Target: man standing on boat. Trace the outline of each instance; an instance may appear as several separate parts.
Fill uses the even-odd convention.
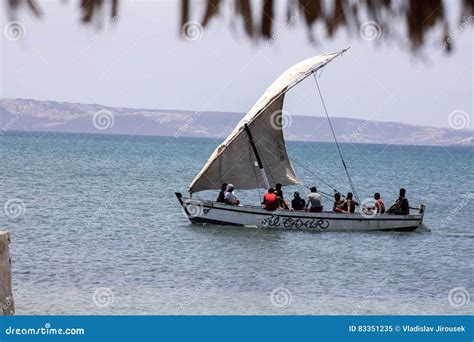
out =
[[[305,210],[307,211],[314,212],[321,212],[323,211],[323,207],[321,203],[321,195],[317,192],[317,188],[314,186],[310,188],[310,194],[308,195],[308,199],[307,201]]]

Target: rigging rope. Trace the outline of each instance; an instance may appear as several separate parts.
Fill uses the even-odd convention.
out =
[[[356,191],[348,170],[343,156],[338,142],[336,136],[335,132],[332,125],[323,97],[318,83],[317,78],[315,73],[313,73],[314,78],[316,83],[319,95],[325,112],[327,118],[334,138],[339,154],[341,158],[342,162],[344,168],[351,188],[356,199],[359,204],[361,203],[358,195]]]
[[[333,186],[320,177],[314,172],[309,169],[303,164],[299,162],[294,158],[293,157],[292,161],[299,165],[309,173],[316,178],[333,190],[335,193],[339,191]]]

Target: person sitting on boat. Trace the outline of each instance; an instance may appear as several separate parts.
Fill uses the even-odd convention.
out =
[[[287,202],[284,199],[282,188],[282,184],[278,183],[275,186],[275,193],[278,199],[279,204],[279,208],[280,207],[284,209],[289,209]]]
[[[293,195],[293,199],[291,203],[292,209],[293,210],[304,210],[306,205],[306,203],[304,199],[300,197],[300,196],[299,192],[295,191]]]
[[[389,208],[388,212],[389,214],[404,215],[409,215],[410,211],[409,203],[406,197],[405,198],[406,192],[407,191],[403,188],[402,187],[399,191],[399,197],[393,205]]]
[[[321,195],[317,192],[317,188],[314,186],[310,188],[310,193],[308,196],[308,198],[305,209],[306,211],[315,212],[321,212],[323,211],[323,207],[321,203]]]
[[[333,212],[344,212],[343,207],[345,201],[344,200],[344,199],[339,192],[336,192],[334,195],[334,199]]]
[[[384,202],[381,198],[380,193],[376,192],[374,195],[375,203],[375,208],[376,212],[380,214],[381,213],[385,213],[385,207]]]
[[[225,203],[225,194],[227,187],[227,183],[223,183],[217,199],[216,201],[221,203]]]
[[[362,209],[364,213],[371,215],[385,213],[385,205],[378,192],[377,191],[374,195],[374,199],[375,201],[373,206],[369,205],[364,206]]]
[[[354,213],[355,211],[355,206],[359,204],[353,200],[353,194],[352,192],[348,192],[348,193],[345,200],[343,205],[342,206],[342,210],[347,213]]]
[[[227,187],[225,194],[225,203],[231,205],[238,205],[240,204],[240,200],[238,198],[235,194],[234,190],[234,186],[232,184],[228,184]]]
[[[264,194],[263,201],[263,208],[267,210],[273,211],[278,209],[279,207],[278,198],[273,188],[269,188],[267,193]]]

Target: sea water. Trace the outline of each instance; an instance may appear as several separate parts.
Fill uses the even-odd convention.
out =
[[[474,313],[473,232],[473,207],[474,191],[472,147],[443,147],[340,144],[360,200],[380,192],[387,205],[396,200],[399,187],[405,187],[411,206],[426,203],[425,225],[432,231],[404,232],[339,232],[275,231],[262,229],[191,225],[182,212],[173,192],[179,191],[185,193],[191,180],[200,170],[221,139],[8,132],[0,137],[0,205],[0,227],[12,233],[11,252],[14,294],[18,314],[447,314]],[[351,191],[335,145],[330,143],[288,142],[287,147],[296,172],[304,184],[283,188],[288,199],[294,190],[305,195],[308,186],[316,185],[324,192],[333,192],[319,178],[342,192]],[[235,190],[243,203],[258,204],[263,190]],[[213,199],[218,195],[215,190],[197,194],[204,198]],[[324,199],[326,208],[332,207],[330,201]]]

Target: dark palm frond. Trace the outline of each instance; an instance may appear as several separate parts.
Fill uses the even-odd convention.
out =
[[[219,7],[221,2],[220,0],[208,0],[207,3],[206,11],[203,18],[202,22],[203,28],[207,25],[211,18],[215,16],[219,11]]]
[[[262,36],[267,38],[271,38],[272,34],[273,16],[274,16],[273,7],[273,0],[263,0],[262,20],[261,23],[261,32]]]
[[[247,35],[250,37],[254,37],[254,30],[253,21],[252,10],[250,2],[250,0],[236,0],[236,13],[241,15],[244,23],[244,27]]]
[[[450,52],[452,42],[448,39],[450,34],[450,27],[444,12],[444,6],[450,4],[441,0],[361,0],[356,2],[349,0],[287,0],[287,11],[285,16],[287,23],[294,19],[296,13],[302,16],[310,34],[310,39],[314,40],[312,28],[318,22],[322,23],[326,29],[326,35],[330,37],[339,29],[344,28],[349,31],[358,31],[361,23],[368,20],[376,22],[382,28],[393,28],[403,22],[407,25],[407,36],[414,52],[424,45],[427,33],[437,27],[441,27],[442,33],[441,39],[446,47],[446,51]],[[261,17],[259,22],[252,10],[253,1],[249,0],[234,0],[234,16],[242,19],[246,35],[250,37],[262,37],[271,40],[274,27],[276,25],[275,12],[276,3],[272,0],[262,0],[254,2],[261,5]],[[90,23],[96,14],[100,13],[104,4],[111,5],[111,17],[117,17],[120,0],[80,0],[80,7],[83,13],[81,21],[85,23]],[[14,18],[17,12],[26,9],[36,16],[40,17],[42,13],[38,0],[8,0],[7,6],[10,17]],[[206,8],[201,21],[202,26],[206,26],[219,12],[222,5],[227,1],[215,0],[205,0]],[[463,25],[473,24],[472,16],[474,4],[473,0],[459,0],[462,8],[459,20]],[[188,22],[192,16],[189,0],[181,0],[180,17],[181,26]],[[391,39],[387,33],[381,37],[386,40]]]

